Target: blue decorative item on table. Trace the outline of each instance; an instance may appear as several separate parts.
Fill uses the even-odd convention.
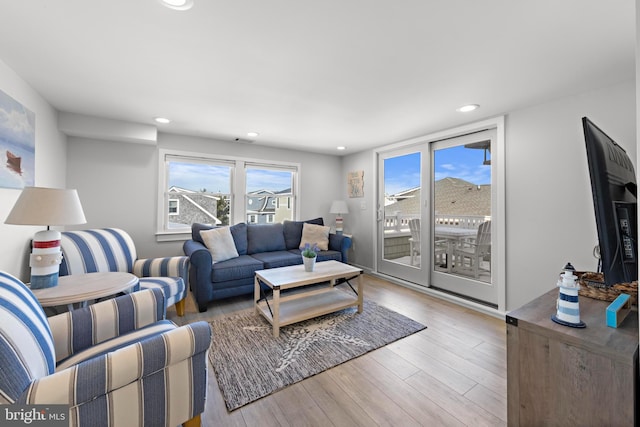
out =
[[[550,318],[555,322],[562,325],[577,328],[583,328],[587,325],[580,320],[579,303],[579,298],[578,293],[581,285],[576,281],[577,276],[573,274],[575,270],[571,263],[567,263],[562,274],[561,274],[557,284],[560,290],[556,305],[557,313]]]

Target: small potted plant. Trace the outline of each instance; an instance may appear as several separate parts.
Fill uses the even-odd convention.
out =
[[[312,272],[314,269],[317,256],[317,252],[319,252],[319,247],[315,244],[312,246],[307,242],[301,252],[302,257],[304,266],[306,272]]]

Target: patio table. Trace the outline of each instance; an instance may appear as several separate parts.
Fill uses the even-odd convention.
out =
[[[473,229],[447,226],[435,226],[434,233],[436,240],[441,239],[447,239],[446,266],[447,272],[450,273],[452,269],[453,248],[463,240],[477,235],[477,229]]]

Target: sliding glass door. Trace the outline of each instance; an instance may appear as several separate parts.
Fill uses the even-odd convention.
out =
[[[388,275],[420,284],[426,284],[426,273],[429,269],[429,257],[424,248],[429,248],[424,239],[428,237],[421,226],[425,196],[423,189],[423,163],[425,159],[424,146],[381,153],[378,158],[379,184],[377,215],[378,241],[377,245],[378,261],[378,271]]]
[[[410,142],[406,145],[377,151],[378,176],[376,269],[380,273],[422,286],[434,288],[481,304],[503,309],[505,301],[504,288],[504,265],[498,261],[505,258],[504,191],[504,128],[502,118],[469,127],[452,135],[446,132]]]
[[[497,292],[493,282],[492,265],[495,260],[492,256],[493,240],[492,225],[495,188],[492,184],[492,147],[496,135],[495,131],[484,131],[459,137],[431,143],[430,148],[432,166],[430,175],[432,192],[430,215],[432,219],[432,238],[430,243],[435,255],[430,281],[432,286],[491,305],[497,305]]]

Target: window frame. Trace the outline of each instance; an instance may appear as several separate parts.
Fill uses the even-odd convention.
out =
[[[178,161],[211,164],[227,164],[232,165],[231,170],[230,206],[229,225],[247,221],[246,200],[246,171],[247,167],[280,170],[286,170],[293,173],[291,195],[295,200],[292,209],[292,220],[299,220],[300,204],[300,183],[301,163],[249,158],[186,151],[167,149],[158,149],[158,176],[156,237],[156,241],[172,241],[185,240],[191,238],[191,228],[167,229],[167,223],[170,216],[165,204],[165,194],[168,188],[169,172],[168,161]]]

